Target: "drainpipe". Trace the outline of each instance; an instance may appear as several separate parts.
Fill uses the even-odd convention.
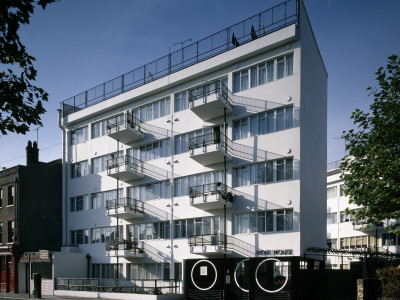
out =
[[[63,131],[62,142],[62,178],[62,219],[63,233],[64,231],[62,242],[63,245],[67,245],[68,238],[67,219],[67,174],[68,176],[67,169],[67,156],[66,149],[67,135],[66,130],[62,123],[62,110],[58,108],[58,122],[59,128]]]

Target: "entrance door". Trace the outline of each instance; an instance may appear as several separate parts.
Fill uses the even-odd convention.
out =
[[[14,283],[15,277],[15,271],[14,267],[13,258],[12,256],[7,256],[7,265],[8,269],[7,276],[8,277],[7,284],[8,282],[7,288],[7,292],[15,293],[15,287]]]
[[[3,292],[7,292],[7,275],[6,260],[6,256],[0,256],[0,291]]]

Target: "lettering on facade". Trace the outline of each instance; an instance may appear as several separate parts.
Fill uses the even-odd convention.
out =
[[[261,256],[265,256],[276,255],[274,256],[283,255],[293,255],[294,251],[293,249],[276,249],[272,250],[257,250],[256,253],[257,255]]]

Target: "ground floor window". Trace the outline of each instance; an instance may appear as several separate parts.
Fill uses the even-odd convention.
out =
[[[113,279],[121,279],[123,278],[122,273],[123,269],[123,265],[121,264],[92,264],[92,278]]]
[[[170,280],[170,263],[148,263],[146,264],[128,264],[127,271],[127,278],[134,280],[148,280],[157,279]]]
[[[31,277],[33,280],[33,274],[38,273],[40,273],[42,277],[42,279],[52,279],[52,263],[50,262],[42,262],[40,263],[32,263],[31,266]]]

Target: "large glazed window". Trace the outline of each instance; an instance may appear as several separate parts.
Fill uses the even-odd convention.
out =
[[[233,74],[233,92],[236,93],[242,91],[280,79],[288,76],[293,75],[293,53],[291,53],[268,61],[251,67],[247,69],[245,69]]]

